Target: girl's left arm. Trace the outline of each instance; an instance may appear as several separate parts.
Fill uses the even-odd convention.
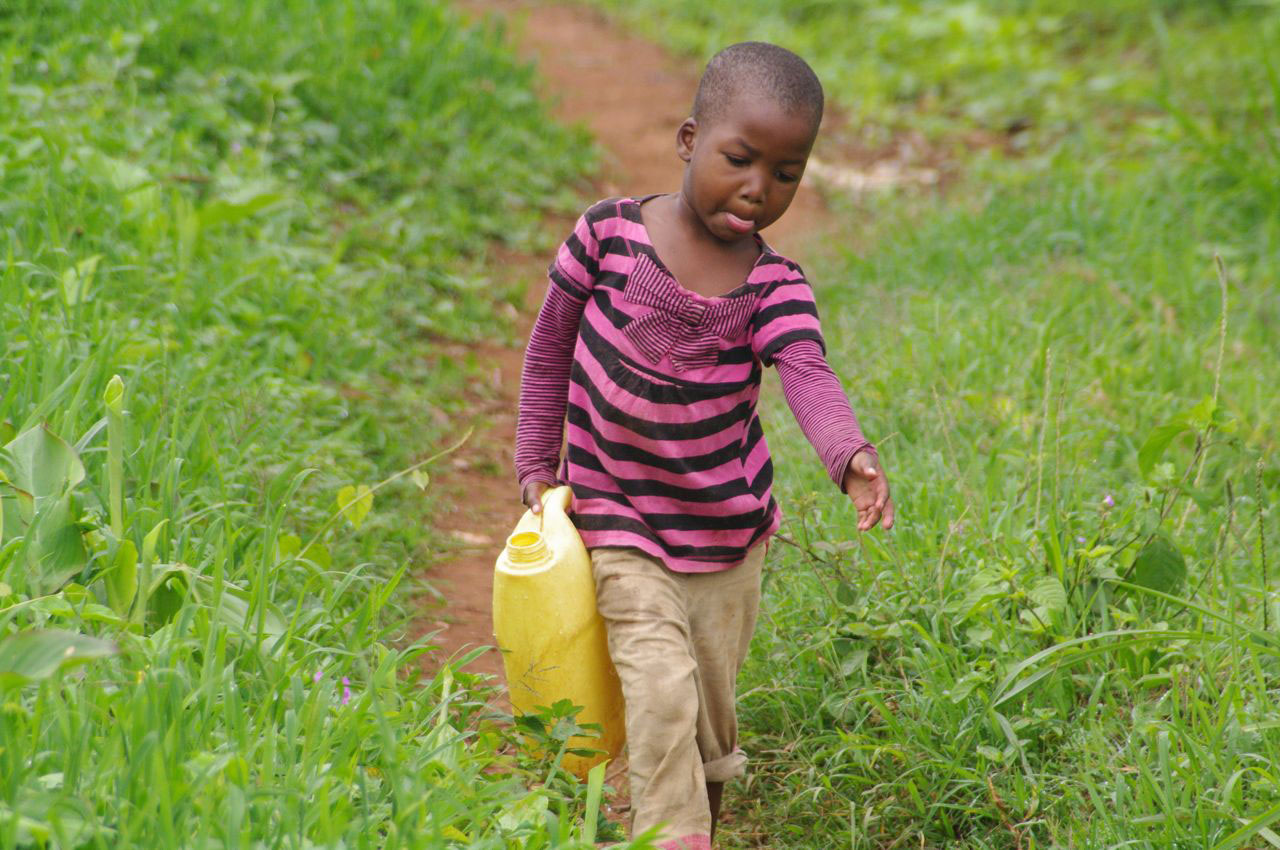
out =
[[[832,481],[843,490],[845,486],[845,475],[854,456],[861,452],[875,456],[875,449],[863,433],[837,377],[825,359],[820,344],[811,340],[797,340],[774,353],[774,363],[781,381],[785,398],[803,432],[822,460]]]
[[[821,458],[831,478],[853,501],[859,517],[858,528],[864,532],[881,521],[886,529],[893,526],[893,507],[887,480],[874,447],[864,436],[838,379],[825,359],[821,346],[812,339],[802,339],[788,344],[774,353],[773,358],[787,402],[802,430]]]

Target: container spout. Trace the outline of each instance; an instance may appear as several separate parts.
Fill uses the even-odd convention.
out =
[[[523,531],[511,535],[508,539],[505,553],[507,564],[515,570],[532,569],[546,565],[551,560],[551,553],[542,534],[534,531]]]

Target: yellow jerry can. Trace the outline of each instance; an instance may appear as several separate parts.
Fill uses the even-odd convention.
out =
[[[542,518],[526,510],[496,562],[493,586],[493,617],[495,637],[503,656],[510,699],[516,714],[535,713],[535,706],[548,706],[563,698],[583,707],[577,716],[577,722],[601,724],[601,738],[572,737],[569,745],[604,751],[591,759],[567,754],[561,764],[583,779],[590,768],[607,758],[616,758],[625,742],[624,705],[618,676],[608,654],[605,624],[597,610],[589,555],[567,512],[572,500],[572,490],[565,485],[544,492]]]

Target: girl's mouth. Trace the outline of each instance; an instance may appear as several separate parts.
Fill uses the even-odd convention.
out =
[[[726,211],[725,216],[726,223],[729,228],[736,233],[745,234],[752,232],[756,224],[752,220],[744,219]]]

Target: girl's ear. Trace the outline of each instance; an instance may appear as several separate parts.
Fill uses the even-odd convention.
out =
[[[692,156],[697,127],[697,122],[690,116],[677,128],[676,143],[676,151],[679,158],[686,163],[690,161]]]

